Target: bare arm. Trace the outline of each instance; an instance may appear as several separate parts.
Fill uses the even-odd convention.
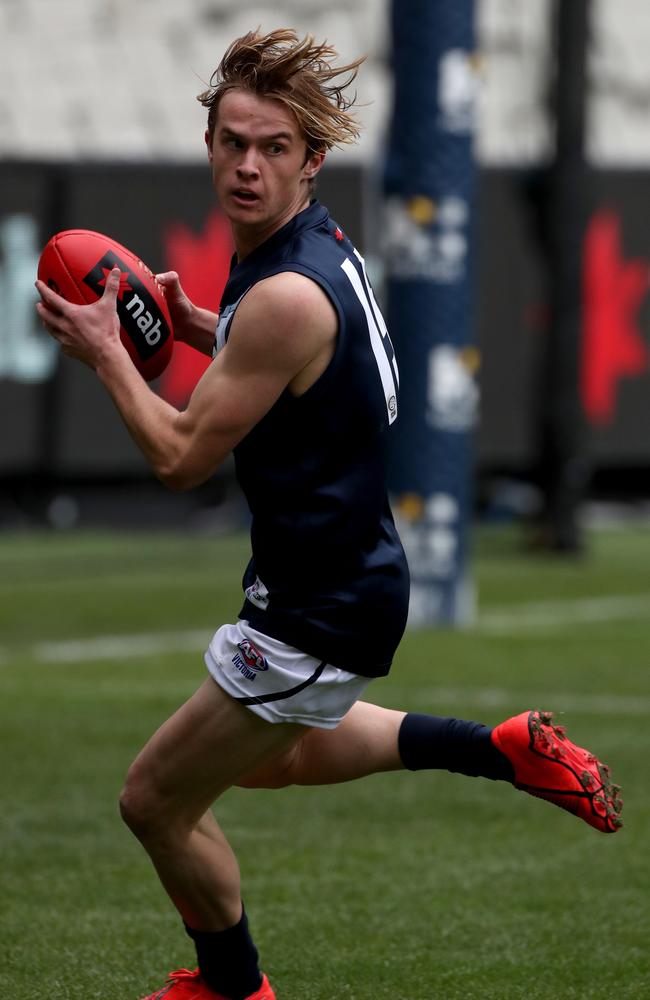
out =
[[[279,274],[256,285],[239,305],[227,344],[199,381],[186,410],[182,413],[153,393],[134,367],[119,338],[119,326],[114,308],[119,278],[116,271],[109,276],[103,298],[91,306],[78,306],[68,303],[40,282],[36,285],[43,301],[36,307],[47,329],[60,343],[65,353],[91,366],[106,387],[133,438],[158,477],[172,489],[185,490],[202,483],[213,474],[232,449],[268,411],[286,388],[299,394],[316,379],[332,357],[337,333],[337,315],[323,292],[310,279],[291,273]]]

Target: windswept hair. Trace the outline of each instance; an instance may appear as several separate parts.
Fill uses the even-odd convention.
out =
[[[305,139],[309,152],[325,152],[333,146],[357,141],[360,130],[359,124],[349,110],[356,100],[356,93],[347,97],[344,92],[354,80],[365,55],[344,66],[333,65],[339,54],[327,43],[317,44],[311,34],[300,40],[293,29],[281,28],[264,35],[252,30],[231,44],[210,79],[210,87],[196,98],[208,109],[208,134],[213,137],[219,102],[225,93],[239,87],[261,96],[277,99],[289,107],[295,115]],[[341,83],[331,82],[344,74],[348,74]]]

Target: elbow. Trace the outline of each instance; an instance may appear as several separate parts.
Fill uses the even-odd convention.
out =
[[[216,471],[226,456],[221,448],[210,447],[212,441],[198,440],[196,434],[185,431],[179,432],[165,442],[165,446],[158,449],[152,461],[153,472],[167,489],[175,493],[187,492],[205,483]]]
[[[212,474],[214,470],[192,468],[182,462],[168,462],[158,465],[154,470],[159,481],[170,491],[176,493],[181,493],[189,491],[203,484]]]
[[[160,482],[170,491],[174,493],[181,493],[189,491],[196,486],[200,485],[203,480],[191,478],[185,474],[182,470],[166,468],[160,468],[155,470],[156,475]]]
[[[194,484],[187,481],[184,477],[171,473],[159,471],[156,474],[159,480],[170,492],[177,493],[181,493],[186,492],[192,488]]]

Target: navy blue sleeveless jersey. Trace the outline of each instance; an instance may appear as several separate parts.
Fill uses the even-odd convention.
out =
[[[386,675],[406,623],[409,584],[406,561],[387,501],[385,478],[387,434],[397,414],[398,373],[392,346],[369,283],[361,256],[316,200],[233,268],[221,301],[216,350],[224,346],[238,304],[255,282],[287,270],[307,275],[324,290],[337,312],[339,325],[335,353],[327,369],[305,393],[297,398],[287,390],[234,450],[236,473],[252,513],[252,557],[244,576],[245,601],[240,613],[254,628],[333,665],[366,677]]]

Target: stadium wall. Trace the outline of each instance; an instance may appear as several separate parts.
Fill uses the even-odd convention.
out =
[[[76,227],[102,230],[136,251],[153,270],[176,268],[196,301],[216,308],[231,254],[227,225],[215,206],[207,170],[196,165],[49,164],[17,162],[0,163],[0,449],[0,474],[4,487],[19,479],[106,479],[147,477],[146,467],[91,373],[58,355],[35,321],[33,284],[39,250],[54,231]],[[643,218],[650,171],[611,169],[593,170],[594,210],[588,225],[583,264],[585,305],[582,394],[590,431],[590,452],[595,475],[612,470],[639,493],[650,495],[650,444],[647,433],[648,396],[650,391],[650,312],[647,295],[650,236]],[[477,309],[477,334],[481,357],[481,411],[477,439],[478,474],[528,475],[535,459],[538,361],[547,323],[547,281],[536,212],[543,169],[483,168],[480,174]],[[381,297],[380,219],[373,175],[363,164],[331,165],[321,176],[319,195],[373,264],[375,284]],[[156,389],[181,406],[199,372],[181,352]]]

